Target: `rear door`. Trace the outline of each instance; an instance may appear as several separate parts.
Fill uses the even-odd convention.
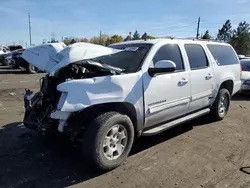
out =
[[[193,44],[185,44],[184,47],[186,51],[191,71],[190,70],[191,92],[191,100],[189,108],[189,112],[192,112],[201,109],[210,105],[212,101],[211,99],[213,92],[214,85],[213,76],[213,71],[206,54],[204,49],[202,45],[195,43]]]

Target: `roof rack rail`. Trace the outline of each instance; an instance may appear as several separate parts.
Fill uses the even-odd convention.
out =
[[[186,38],[171,37],[168,38],[172,40],[174,39],[181,40],[186,40],[201,41],[215,42],[219,42],[223,43],[223,41],[214,39],[200,39],[188,37]]]

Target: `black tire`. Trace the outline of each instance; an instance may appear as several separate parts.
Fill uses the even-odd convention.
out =
[[[26,70],[28,73],[32,74],[36,74],[37,72],[36,67],[30,64],[28,64]]]
[[[87,163],[89,162],[100,170],[104,171],[108,171],[113,169],[119,166],[123,162],[124,162],[130,152],[133,144],[134,138],[134,129],[133,124],[128,116],[115,112],[107,112],[100,115],[95,118],[89,125],[86,131],[85,130],[82,146],[83,155]],[[115,125],[122,125],[126,129],[127,137],[127,143],[123,151],[120,156],[116,159],[110,160],[106,157],[105,158],[105,153],[103,145],[104,139],[109,132]]]
[[[223,118],[227,115],[229,108],[230,104],[231,96],[228,90],[223,88],[223,89],[220,90],[212,107],[211,110],[210,114],[215,121],[219,121],[225,119]],[[220,105],[222,97],[224,97],[226,101],[227,104],[223,113],[220,110]]]

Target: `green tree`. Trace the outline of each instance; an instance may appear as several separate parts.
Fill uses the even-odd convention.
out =
[[[146,37],[149,39],[156,39],[156,37],[149,35]]]
[[[202,39],[211,39],[211,37],[208,30],[207,30],[203,36],[202,35]]]
[[[110,38],[110,44],[116,43],[124,41],[123,37],[119,35],[112,35]]]
[[[237,53],[247,55],[250,53],[250,26],[247,22],[243,21],[245,22],[240,22],[238,26],[233,32],[232,41],[231,39],[230,43],[234,48],[237,52]]]
[[[156,39],[156,37],[149,35],[145,32],[142,36],[141,38],[145,40],[148,39]]]
[[[89,42],[93,44],[99,44],[100,42],[100,37],[93,37],[91,38],[90,38]]]
[[[144,40],[148,39],[148,36],[146,32],[142,35],[141,39],[142,38]]]
[[[218,30],[217,39],[225,42],[229,42],[232,38],[233,31],[232,28],[230,20],[227,20],[223,25],[221,29]]]
[[[90,41],[86,38],[82,38],[78,41],[80,42],[84,42],[88,43]]]
[[[73,44],[77,42],[73,37],[70,43],[71,44]]]
[[[63,41],[65,45],[69,45],[71,41],[71,39],[67,37],[65,37]]]
[[[141,40],[140,35],[137,30],[136,30],[134,34],[132,39],[135,40],[139,40],[140,38]]]

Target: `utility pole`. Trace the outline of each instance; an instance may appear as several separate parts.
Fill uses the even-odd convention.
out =
[[[55,33],[53,32],[51,32],[51,42],[55,42],[56,41],[55,38]]]
[[[31,34],[31,26],[30,17],[30,13],[28,13],[29,25],[29,33],[30,43],[30,47],[32,45]]]
[[[102,31],[100,31],[99,44],[101,44]]]
[[[196,37],[198,40],[199,36],[200,24],[200,17],[198,18],[197,29],[197,33]]]

